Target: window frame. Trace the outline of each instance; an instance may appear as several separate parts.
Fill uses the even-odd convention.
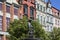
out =
[[[28,15],[28,5],[24,4],[23,8],[25,16],[26,15]]]

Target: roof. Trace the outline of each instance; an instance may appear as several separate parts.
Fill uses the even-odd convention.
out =
[[[52,6],[50,6],[58,11],[60,11],[60,10]]]

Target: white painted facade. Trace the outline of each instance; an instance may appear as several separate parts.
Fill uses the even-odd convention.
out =
[[[16,0],[7,0],[5,1],[11,4],[13,3],[18,4]]]
[[[43,2],[41,0],[36,0],[36,12],[37,14],[36,14],[36,19],[38,19],[39,23],[42,24],[44,27],[42,28],[47,29],[45,27],[46,26],[46,3]],[[45,8],[43,9],[43,7]],[[38,7],[39,6],[39,8]],[[44,10],[44,11],[43,11]]]
[[[52,10],[49,8],[46,9],[46,3],[45,3],[40,0],[36,0],[36,14],[37,12],[36,16],[36,20],[37,18],[40,23],[41,24],[45,27],[42,27],[46,30],[44,31],[52,31],[53,27],[53,21]],[[41,11],[40,8],[40,4],[42,6],[42,10]],[[48,4],[49,7],[51,7],[51,4]],[[42,11],[44,10],[43,7],[45,7],[45,11]],[[39,10],[37,6],[39,5]],[[48,17],[49,17],[49,18],[48,19]]]
[[[53,26],[53,27],[60,28],[60,19],[56,17],[54,17]]]
[[[0,16],[3,16],[3,12],[1,10],[0,12]]]

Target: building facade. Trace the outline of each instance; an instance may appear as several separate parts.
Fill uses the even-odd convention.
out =
[[[52,10],[54,18],[53,25],[53,27],[55,27],[59,28],[60,26],[60,10],[59,10],[52,6]]]
[[[45,27],[42,27],[46,30],[44,31],[52,31],[53,27],[53,18],[51,6],[50,0],[46,3],[45,0],[36,0],[36,14],[37,12],[36,16],[36,20],[37,18],[40,23],[41,24]]]
[[[41,24],[45,27],[43,27],[45,30],[46,22],[46,5],[45,0],[35,0],[36,2],[36,18],[39,22]]]
[[[35,1],[33,0],[0,0],[0,40],[7,40],[6,34],[7,36],[8,34],[8,32],[6,32],[8,27],[10,27],[8,25],[11,20],[11,22],[15,20],[13,19],[17,19],[18,20],[23,17],[23,15],[29,16],[28,17],[28,19],[35,19],[36,15],[36,14],[35,10],[36,12],[35,5]]]
[[[45,31],[50,31],[50,33],[53,29],[53,14],[52,16],[53,12],[52,14],[51,4],[50,0],[48,0],[47,4],[46,5],[46,28],[47,30]]]

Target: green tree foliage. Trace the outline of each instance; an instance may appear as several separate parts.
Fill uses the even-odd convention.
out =
[[[10,23],[8,31],[10,35],[10,39],[17,40],[21,38],[25,38],[27,34],[28,30],[28,25],[27,18],[25,17],[22,18],[24,19],[16,20],[15,18],[14,22],[12,22]]]
[[[42,40],[49,40],[48,36],[42,27],[44,27],[37,21],[32,21],[31,23],[34,28],[34,35],[36,38],[40,38]]]
[[[10,40],[20,40],[22,38],[27,38],[28,36],[28,20],[26,16],[24,16],[23,19],[17,20],[15,18],[14,22],[11,22],[9,26],[8,33],[9,31],[10,37],[9,35]],[[31,23],[34,28],[34,37],[36,38],[40,38],[42,40],[48,40],[48,36],[45,32],[43,28],[42,30],[42,25],[38,23],[40,22],[36,21],[32,21]]]
[[[53,30],[50,34],[50,39],[53,40],[60,40],[60,28],[53,28]]]

